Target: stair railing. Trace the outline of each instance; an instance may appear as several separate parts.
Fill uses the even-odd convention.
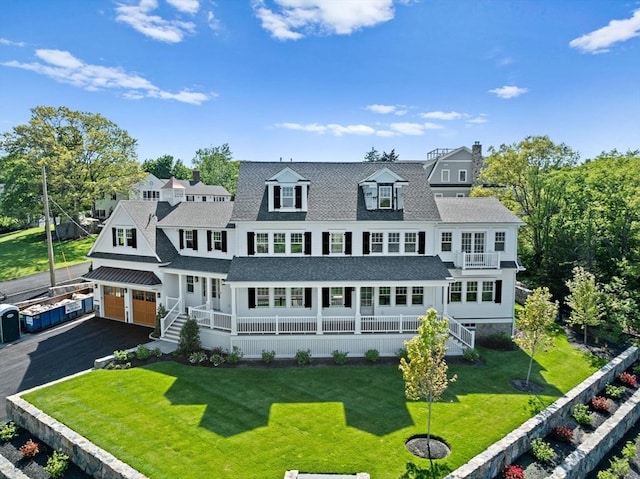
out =
[[[167,314],[160,320],[161,332],[161,337],[163,337],[165,333],[170,327],[180,314],[182,310],[182,298],[175,298],[167,297],[166,300],[167,307],[173,303],[173,306],[169,310]]]

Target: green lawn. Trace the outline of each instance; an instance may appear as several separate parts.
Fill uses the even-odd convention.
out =
[[[0,282],[40,272],[48,271],[49,267],[46,238],[43,226],[4,234],[0,235]],[[63,267],[87,261],[86,255],[93,244],[97,236],[93,235],[89,237],[77,240],[59,241],[54,239],[54,259],[56,267]]]
[[[426,471],[430,461],[414,457],[404,449],[405,439],[426,431],[426,406],[424,402],[410,402],[405,399],[401,374],[394,365],[326,367],[206,369],[165,362],[128,370],[100,370],[24,395],[26,399],[153,479],[196,478],[282,478],[287,468],[308,472],[342,473],[367,472],[375,479],[402,477],[409,462]],[[447,459],[436,461],[443,472],[454,469],[518,426],[535,413],[535,408],[547,405],[587,377],[595,370],[588,359],[568,344],[564,336],[558,336],[550,352],[539,355],[532,379],[546,385],[543,394],[535,396],[520,393],[510,386],[509,379],[525,377],[528,359],[522,351],[502,352],[480,350],[486,364],[480,366],[458,365],[449,367],[458,376],[441,401],[434,405],[432,433],[447,440],[453,452]]]

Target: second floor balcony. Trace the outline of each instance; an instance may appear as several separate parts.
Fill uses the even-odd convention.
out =
[[[456,254],[455,267],[465,270],[474,269],[476,270],[481,269],[500,269],[500,252],[480,253],[459,252]]]

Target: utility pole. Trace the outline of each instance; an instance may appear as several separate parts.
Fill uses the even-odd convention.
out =
[[[43,199],[45,211],[45,228],[48,250],[48,256],[50,279],[51,287],[56,287],[54,257],[53,250],[52,237],[50,223],[50,214],[48,196],[47,187],[46,172],[45,165],[42,168],[43,194]]]

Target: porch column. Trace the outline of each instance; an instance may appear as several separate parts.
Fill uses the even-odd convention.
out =
[[[231,290],[231,335],[237,335],[237,327],[236,304],[236,299],[237,295],[235,286],[231,286],[230,290]]]
[[[211,310],[212,284],[213,279],[209,277],[205,277],[206,283],[206,308],[207,310]]]
[[[448,304],[448,300],[447,293],[448,285],[442,287],[443,308],[443,315],[448,315],[448,310],[447,312]]]
[[[179,274],[179,293],[178,302],[180,303],[179,308],[181,312],[185,312],[184,296],[185,288],[185,277],[183,274]]]
[[[356,286],[355,291],[355,303],[356,307],[355,316],[355,334],[361,334],[361,286]]]
[[[322,321],[322,309],[323,305],[322,296],[322,287],[317,287],[316,292],[317,290],[317,303],[318,307],[317,316],[317,329],[316,334],[320,335],[323,334]]]

